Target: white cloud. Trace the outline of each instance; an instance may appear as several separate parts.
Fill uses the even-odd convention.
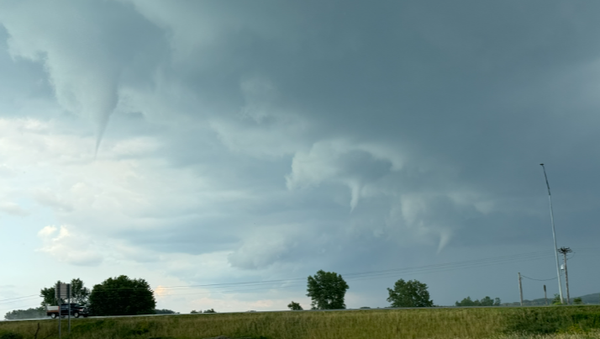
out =
[[[293,250],[294,245],[293,237],[288,234],[282,234],[281,231],[265,229],[255,230],[255,235],[245,238],[242,246],[234,252],[229,255],[228,260],[232,266],[245,269],[251,269],[264,268],[282,259],[282,256]]]
[[[168,295],[169,293],[169,291],[164,287],[160,285],[159,285],[153,290],[154,292],[154,296],[158,299],[160,299]]]
[[[163,147],[162,139],[151,137],[107,138],[104,147],[109,151],[100,153],[95,161],[93,157],[93,137],[89,135],[76,135],[64,132],[61,124],[41,120],[0,118],[0,158],[8,161],[2,165],[13,173],[12,177],[0,176],[0,196],[24,203],[33,202],[52,209],[58,222],[72,226],[91,237],[116,236],[125,237],[123,242],[113,243],[113,249],[121,260],[133,260],[141,262],[156,261],[157,254],[132,245],[127,242],[139,240],[134,231],[153,232],[170,237],[177,224],[178,232],[204,232],[200,226],[207,220],[212,224],[218,219],[229,215],[216,208],[221,204],[230,204],[242,200],[252,200],[252,195],[247,191],[212,178],[196,167],[175,167],[165,159],[165,155],[156,154],[157,150]],[[15,204],[6,202],[1,207],[0,211],[24,214],[24,209],[19,210]],[[167,242],[167,248],[180,250],[179,244]],[[131,232],[126,238],[122,232]],[[53,129],[54,133],[48,133],[46,129]]]
[[[92,239],[82,234],[70,231],[68,226],[63,225],[59,228],[51,225],[43,228],[38,232],[38,236],[42,241],[43,246],[37,250],[46,253],[60,261],[75,265],[88,266],[98,266],[103,260],[102,253]]]
[[[0,176],[7,177],[12,177],[17,175],[17,173],[15,170],[4,164],[0,164]]]
[[[69,212],[73,210],[73,208],[71,204],[67,202],[62,198],[58,196],[53,192],[49,189],[36,189],[33,194],[34,199],[39,203],[46,206],[54,208],[60,212]]]
[[[110,243],[105,244],[105,253],[116,263],[128,262],[143,263],[155,263],[160,261],[161,259],[160,253],[137,246],[132,244],[126,240],[112,238]]]
[[[161,146],[156,138],[146,137],[135,137],[119,141],[115,143],[113,142],[105,146],[102,152],[109,154],[113,157],[117,158],[146,156],[158,150]]]
[[[373,194],[373,187],[369,187],[383,177],[394,171],[402,170],[404,161],[401,155],[386,146],[374,144],[362,144],[343,139],[335,139],[333,140],[322,140],[315,143],[309,151],[300,151],[295,154],[292,163],[292,171],[286,177],[286,182],[288,189],[315,187],[324,182],[330,182],[345,185],[350,189],[350,209],[355,209],[361,197],[365,195],[365,188]]]
[[[272,310],[276,309],[283,310],[289,302],[285,299],[280,300],[266,299],[248,301],[240,300],[240,295],[225,295],[220,298],[216,296],[214,297],[207,297],[193,298],[188,303],[191,309],[199,312],[208,309],[213,309],[218,312],[233,310],[239,312],[255,310],[257,311],[266,310]]]
[[[56,226],[51,225],[43,228],[38,232],[38,236],[44,238],[48,238],[52,236],[58,229]]]
[[[25,216],[29,215],[29,212],[23,209],[22,207],[15,203],[11,202],[2,202],[4,203],[0,203],[0,211],[2,211],[8,214],[18,216]]]
[[[0,153],[5,161],[3,167],[11,172],[13,176],[17,176],[44,168],[50,164],[58,164],[63,165],[89,162],[93,161],[93,147],[94,141],[84,132],[79,132],[67,131],[71,126],[65,123],[60,123],[54,120],[46,120],[30,118],[0,118],[0,130],[1,134]]]

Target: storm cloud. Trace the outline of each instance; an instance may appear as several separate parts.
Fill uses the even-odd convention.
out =
[[[597,292],[593,284],[599,275],[584,271],[597,253],[583,254],[598,234],[598,173],[600,54],[599,4],[550,1],[456,2],[385,1],[221,2],[116,0],[112,1],[4,1],[0,10],[0,230],[24,241],[30,250],[21,267],[45,260],[67,270],[74,265],[92,280],[118,274],[150,274],[149,281],[167,292],[170,286],[302,278],[321,269],[347,274],[383,271],[523,253],[523,260],[456,266],[452,270],[412,271],[373,278],[372,285],[350,282],[350,307],[385,306],[385,288],[401,278],[421,280],[429,284],[435,304],[446,305],[469,295],[476,299],[488,295],[512,302],[515,272],[546,278],[554,274],[547,191],[539,163],[546,163],[553,194],[559,243],[581,251],[573,262],[572,295]],[[303,285],[276,285],[271,302],[258,292],[201,296],[189,302],[164,292],[160,300],[169,308],[220,308],[197,303],[220,302],[233,308],[254,303],[265,309],[284,309],[274,301],[305,295]],[[75,242],[88,247],[80,259],[61,253]],[[527,254],[536,251],[549,251],[545,258]],[[541,297],[532,284],[530,298]],[[8,284],[20,285],[17,274]]]

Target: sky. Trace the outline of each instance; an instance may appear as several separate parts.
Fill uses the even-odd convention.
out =
[[[119,275],[146,280],[155,292],[158,307],[185,313],[213,308],[218,312],[284,310],[292,299],[309,309],[305,278],[321,270],[340,273],[347,282],[346,307],[387,307],[388,288],[400,279],[425,282],[435,305],[449,305],[468,296],[475,300],[488,296],[507,302],[519,301],[518,272],[523,275],[524,299],[542,298],[545,284],[550,297],[559,292],[548,193],[541,163],[545,164],[550,185],[558,247],[571,247],[568,264],[571,297],[600,292],[598,269],[600,204],[600,132],[600,3],[587,1],[349,1],[156,1],[150,0],[40,1],[0,0],[0,256],[0,316],[11,310],[40,306],[39,290],[61,280],[81,279],[88,288]]]

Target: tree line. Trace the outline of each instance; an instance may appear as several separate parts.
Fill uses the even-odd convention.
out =
[[[113,278],[109,278],[103,282],[94,286],[91,290],[85,286],[82,280],[78,278],[71,280],[71,302],[86,306],[91,314],[99,316],[155,314],[172,314],[176,312],[166,309],[156,310],[156,300],[149,284],[143,279],[131,279],[124,275]],[[311,309],[317,310],[340,309],[345,309],[345,295],[349,286],[340,274],[319,270],[316,274],[307,278],[307,296],[311,298]],[[434,307],[433,302],[430,298],[427,285],[417,280],[409,280],[399,279],[391,288],[387,288],[390,307]],[[49,287],[41,289],[40,294],[42,298],[41,307],[8,312],[5,316],[6,320],[19,319],[27,319],[45,317],[47,305],[55,305],[68,302],[63,299],[55,300],[55,290],[57,283]],[[468,297],[454,304],[457,306],[500,306],[500,298],[491,299],[487,296],[479,300],[472,300]],[[290,310],[303,310],[302,305],[293,301],[287,305]],[[213,308],[203,311],[194,310],[190,313],[216,313]]]
[[[132,315],[170,313],[176,313],[170,310],[157,310],[153,291],[148,283],[143,279],[131,279],[124,275],[113,278],[108,278],[103,282],[94,286],[91,290],[85,286],[82,280],[78,278],[71,280],[71,298],[70,302],[79,304],[88,308],[90,314],[100,316],[123,315]],[[64,283],[60,281],[49,287],[41,289],[40,294],[42,298],[41,306],[37,308],[31,308],[27,310],[17,310],[9,312],[4,316],[6,320],[38,318],[46,316],[46,306],[55,305],[69,302],[67,299],[56,299],[55,294],[57,284]]]
[[[94,286],[91,291],[85,287],[82,281],[78,278],[71,281],[71,302],[86,306],[91,314],[100,316],[119,315],[129,315],[152,314],[156,313],[156,301],[149,284],[143,279],[131,279],[124,275],[113,278],[109,278],[101,283]],[[49,305],[57,305],[57,303],[66,303],[67,299],[55,300],[55,288],[57,284],[41,290],[42,306]]]
[[[311,298],[311,309],[316,310],[339,309],[345,309],[345,295],[349,287],[341,275],[334,272],[327,272],[320,270],[313,276],[309,276],[307,280],[307,296]],[[387,299],[391,307],[434,307],[433,301],[430,298],[427,285],[417,280],[410,280],[398,279],[392,288],[387,288],[389,297]],[[456,306],[499,306],[501,303],[499,298],[492,299],[487,296],[479,300],[472,301],[470,297],[465,298],[460,302],[456,301]],[[290,310],[303,310],[302,306],[298,303],[293,301],[287,305]]]

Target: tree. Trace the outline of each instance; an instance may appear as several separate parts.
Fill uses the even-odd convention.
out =
[[[495,298],[493,301],[488,295],[480,300],[474,300],[474,301],[469,297],[465,298],[460,302],[455,302],[456,307],[457,306],[500,306],[501,302],[500,298]]]
[[[476,304],[480,302],[478,300],[476,301],[471,300],[470,296],[469,296],[465,298],[460,302],[455,302],[455,306],[480,306]]]
[[[429,293],[427,290],[427,285],[416,280],[412,280],[405,282],[402,278],[395,283],[394,289],[388,288],[389,296],[386,301],[390,302],[392,307],[433,307],[433,301],[429,299],[430,297]]]
[[[78,278],[72,279],[71,284],[71,298],[72,296],[71,302],[77,303],[81,305],[87,306],[87,305],[91,292],[88,288],[84,287],[83,281]]]
[[[111,315],[126,315],[153,314],[155,309],[156,303],[153,292],[147,282],[143,279],[131,279],[124,275],[114,278],[110,278],[101,283],[94,286],[89,298],[91,313],[102,316]]]
[[[41,306],[45,307],[47,305],[56,305],[57,301],[55,297],[55,288],[56,284],[53,286],[48,288],[44,288],[40,291],[40,295],[43,299],[41,303]],[[57,283],[61,283],[59,280]]]
[[[303,310],[303,309],[300,304],[293,301],[292,300],[290,304],[288,304],[288,308],[291,310]]]
[[[46,318],[46,311],[42,306],[37,308],[30,308],[26,310],[14,310],[6,313],[4,317],[7,320],[29,319],[42,318]]]
[[[576,305],[583,305],[584,303],[581,297],[578,297],[573,299],[573,304]]]
[[[81,304],[79,305],[87,306],[88,301],[90,294],[90,290],[84,286],[83,280],[76,278],[71,280],[71,302]],[[52,286],[48,288],[44,288],[40,291],[40,295],[43,299],[41,304],[44,308],[47,305],[56,305],[57,301],[56,302],[55,295],[56,285],[61,282],[60,280]],[[62,303],[67,302],[66,298],[59,301]]]
[[[494,305],[494,301],[488,296],[487,296],[483,298],[479,301],[480,306],[492,306]]]
[[[204,310],[203,313],[218,313],[212,308],[210,309]]]
[[[313,276],[309,276],[307,284],[307,296],[311,297],[312,299],[311,305],[313,309],[345,309],[346,306],[344,302],[345,293],[349,287],[342,277],[342,276],[334,272],[327,272],[320,270]]]
[[[554,299],[552,301],[552,305],[563,305],[563,304],[560,299],[560,295],[558,294],[554,294]]]

